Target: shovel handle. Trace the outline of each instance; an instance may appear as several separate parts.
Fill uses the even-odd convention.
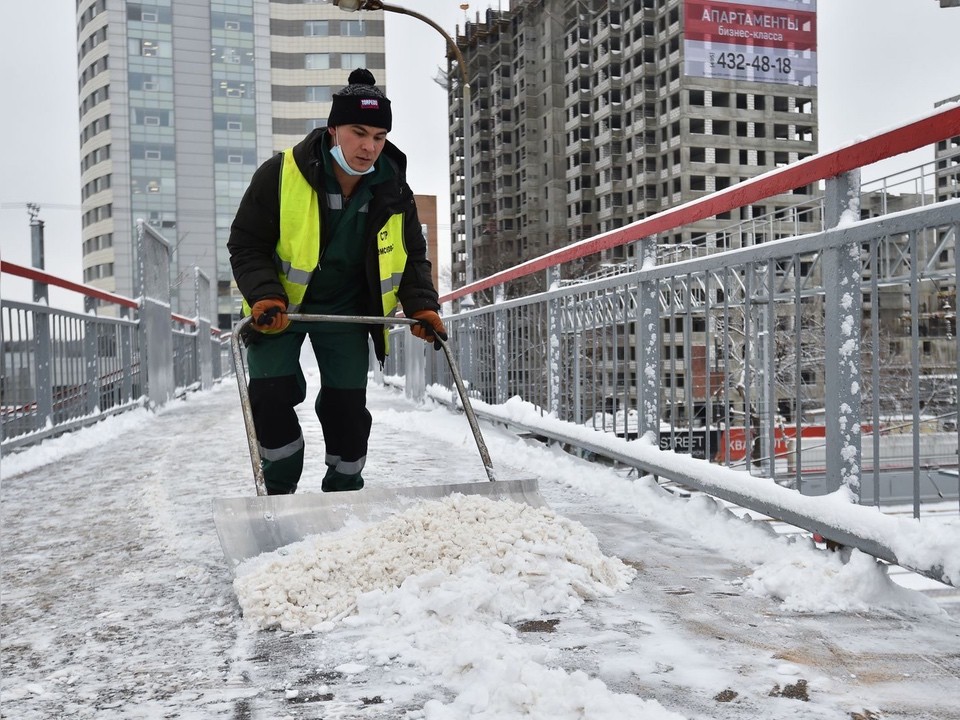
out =
[[[263,473],[260,447],[255,428],[246,377],[246,371],[241,340],[242,331],[253,321],[249,316],[237,322],[232,333],[231,342],[235,373],[237,381],[257,495],[262,496],[267,495]],[[434,334],[435,341],[443,351],[448,364],[488,479],[492,483],[496,478],[491,459],[457,364],[447,341]],[[401,324],[413,326],[421,324],[419,320],[402,317],[352,316],[288,313],[290,322],[323,322],[389,325]]]

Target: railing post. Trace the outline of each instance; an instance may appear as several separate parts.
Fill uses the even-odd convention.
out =
[[[33,429],[38,430],[53,421],[53,389],[54,381],[52,363],[53,352],[49,311],[39,310],[34,313],[34,341],[36,349],[34,357],[34,368],[38,426]],[[43,270],[45,265],[44,256],[44,222],[31,214],[31,246],[33,267]],[[48,289],[45,283],[33,281],[33,301],[47,307]]]
[[[427,350],[433,351],[433,347],[416,338],[410,331],[402,334],[404,345],[404,393],[407,398],[418,403],[424,399],[426,382],[426,354]]]
[[[561,324],[560,301],[558,297],[554,296],[547,301],[546,353],[547,365],[548,400],[549,406],[547,410],[559,419],[563,419],[560,412],[561,371]],[[548,292],[559,289],[560,270],[557,265],[546,269],[546,283]]]
[[[384,386],[384,367],[382,367],[376,354],[372,339],[368,338],[368,365],[372,370],[374,383],[380,386]],[[391,338],[391,348],[397,340],[396,338]],[[388,356],[385,363],[390,363],[390,356]]]
[[[37,425],[33,430],[41,430],[45,425],[53,422],[53,386],[55,381],[53,376],[52,361],[53,353],[49,312],[45,309],[34,312],[34,339],[36,350],[34,360],[35,388],[37,408]]]
[[[98,326],[93,320],[84,320],[84,335],[85,387],[87,388],[86,409],[88,415],[93,415],[100,407],[100,394],[101,390],[98,363]],[[96,300],[86,295],[84,299],[84,308],[87,313],[95,313]]]
[[[213,354],[211,325],[212,303],[210,279],[199,266],[195,266],[194,288],[195,292],[195,309],[197,321],[198,372],[202,390],[213,386]]]
[[[460,314],[467,313],[459,325],[458,340],[458,363],[461,375],[467,389],[472,389],[474,374],[474,346],[476,341],[473,315],[470,314],[473,309],[472,305],[466,306],[461,303]]]
[[[638,318],[636,335],[637,341],[638,391],[638,435],[641,437],[648,433],[652,433],[654,443],[659,445],[660,409],[660,304],[658,280],[644,280],[643,268],[656,266],[656,237],[646,237],[639,241],[639,253],[641,264],[638,286]]]
[[[826,485],[828,492],[834,492],[844,485],[849,489],[855,501],[859,501],[862,465],[861,442],[861,350],[860,333],[862,316],[860,244],[837,245],[823,251],[823,267],[825,293],[824,324],[825,364],[825,421]],[[841,223],[860,219],[860,171],[853,171],[827,180],[824,207],[826,228],[843,234]]]
[[[507,328],[507,317],[506,310],[498,309],[494,311],[495,355],[495,403],[504,404],[508,399],[508,366],[509,362]],[[494,305],[499,305],[503,303],[505,295],[504,286],[499,284],[493,288]]]
[[[778,408],[776,390],[776,309],[775,304],[776,282],[776,262],[770,259],[758,281],[760,296],[756,298],[755,316],[752,326],[756,335],[756,345],[759,355],[755,372],[759,383],[758,391],[754,396],[760,423],[758,428],[759,438],[753,438],[754,442],[759,440],[760,450],[759,466],[761,477],[776,477],[776,432]]]
[[[572,386],[572,417],[567,419],[579,424],[585,423],[583,404],[583,371],[582,358],[584,353],[583,342],[583,334],[580,328],[580,316],[571,298],[570,314],[571,318],[571,327],[566,329],[572,339],[572,367],[569,376],[573,379]]]
[[[134,373],[133,360],[133,340],[136,329],[130,326],[122,326],[119,331],[120,353],[122,371],[121,390],[121,402],[128,402],[134,400],[134,388],[133,377]],[[120,310],[120,316],[126,319],[129,315],[129,309],[123,306]],[[143,381],[141,378],[141,386]]]
[[[137,242],[139,251],[140,295],[140,316],[139,321],[142,381],[146,383],[147,400],[154,406],[161,406],[173,398],[175,382],[173,362],[173,336],[171,326],[170,243],[148,225],[143,219],[137,219]]]

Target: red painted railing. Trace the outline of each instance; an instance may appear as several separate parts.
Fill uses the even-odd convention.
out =
[[[42,270],[5,261],[0,261],[0,273],[16,276],[75,292],[84,296],[94,298],[123,307],[134,309],[139,307],[138,301],[91,286],[70,281],[50,274]],[[193,327],[197,325],[197,320],[175,313],[171,313],[171,318],[181,324]],[[211,332],[215,335],[221,335],[220,330],[212,327]]]
[[[96,288],[91,286],[73,282],[50,274],[36,268],[23,266],[6,261],[0,261],[0,272],[28,279],[75,292],[85,296],[98,299],[124,307],[135,309],[140,306],[137,301]]]

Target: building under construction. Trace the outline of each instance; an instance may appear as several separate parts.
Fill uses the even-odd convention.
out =
[[[815,0],[754,0],[740,4],[675,0],[514,0],[506,10],[491,10],[458,30],[456,42],[465,60],[472,98],[468,112],[470,151],[465,154],[461,83],[453,81],[449,89],[451,168],[452,285],[462,286],[467,278],[465,216],[472,222],[472,278],[479,278],[575,241],[608,231],[818,152]],[[757,231],[727,230],[745,220],[790,216],[789,229],[814,229],[815,211],[796,209],[811,200],[817,188],[800,187],[763,205],[750,206],[723,217],[707,219],[659,241],[662,249],[698,253],[771,239],[771,223],[756,223]],[[632,248],[619,247],[575,271],[587,275],[630,259]],[[471,161],[472,213],[464,213],[464,157]],[[451,79],[458,76],[451,54]]]

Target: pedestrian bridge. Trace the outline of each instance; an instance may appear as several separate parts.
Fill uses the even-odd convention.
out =
[[[921,166],[910,177],[861,182],[861,168],[916,147],[957,148],[960,110],[955,103],[897,129],[778,170],[486,277],[446,295],[445,321],[472,404],[499,448],[493,459],[505,472],[537,476],[551,506],[587,523],[605,547],[641,569],[632,604],[656,596],[688,640],[717,652],[717,637],[819,671],[883,679],[883,691],[846,680],[830,708],[859,714],[952,717],[938,698],[957,697],[956,629],[947,616],[920,612],[908,601],[845,606],[820,623],[827,601],[786,601],[764,556],[737,544],[738,527],[753,545],[759,527],[809,544],[814,536],[844,549],[801,558],[859,559],[838,566],[855,575],[864,556],[891,566],[903,583],[919,583],[914,604],[956,615],[954,588],[960,583],[957,459],[957,251],[960,210],[948,159]],[[17,670],[12,696],[34,717],[49,717],[57,702],[81,712],[117,711],[139,701],[185,703],[193,696],[226,717],[270,717],[285,704],[273,695],[278,684],[306,682],[288,674],[290,653],[320,653],[323,638],[294,643],[244,632],[207,514],[212,496],[253,494],[249,452],[234,392],[229,336],[211,327],[211,282],[198,268],[194,314],[170,316],[166,273],[146,271],[139,299],[126,298],[4,261],[0,273],[33,282],[32,300],[4,295],[1,315],[3,339],[2,425],[4,542],[16,588],[4,598],[5,652]],[[460,429],[429,434],[418,425],[428,411],[451,413],[441,428],[462,422],[451,365],[399,327],[385,368],[371,367],[371,401],[390,426],[370,473],[380,481],[446,482],[477,465]],[[719,713],[705,694],[678,702],[672,680],[606,668],[613,687],[652,697],[680,713]],[[146,268],[168,267],[169,244],[145,223],[134,238]],[[597,660],[583,657],[574,633],[561,642],[565,666],[603,675]],[[708,531],[708,495],[734,515],[760,520]],[[715,230],[680,245],[668,241],[690,224],[712,218]],[[790,189],[815,184],[824,192],[812,206],[790,206]],[[782,624],[798,634],[779,655],[770,649]],[[232,658],[216,678],[197,669],[225,653]],[[639,652],[655,616],[626,634]],[[84,308],[50,303],[50,287],[73,295]],[[851,699],[872,692],[889,704],[854,707]],[[169,636],[190,624],[195,643],[178,645]],[[172,667],[167,657],[187,658],[197,681]],[[766,630],[734,607],[775,620]],[[131,642],[138,664],[116,667]],[[749,210],[762,202],[777,209],[760,218]],[[798,585],[796,571],[783,571],[787,588]],[[817,619],[794,614],[808,602]],[[898,691],[908,673],[919,684]],[[103,677],[121,677],[115,694]],[[72,700],[67,687],[85,688]]]
[[[637,571],[628,588],[570,609],[526,616],[515,599],[517,578],[480,583],[474,571],[441,603],[426,585],[397,596],[396,619],[351,615],[314,633],[260,631],[241,618],[230,570],[221,553],[210,507],[214,498],[253,496],[254,486],[236,388],[228,378],[152,411],[141,407],[5,458],[1,505],[4,560],[2,687],[4,717],[36,720],[58,717],[123,718],[406,718],[444,711],[443,717],[468,718],[480,691],[495,717],[563,717],[583,705],[587,717],[796,717],[957,718],[959,689],[960,599],[955,589],[894,567],[883,573],[861,552],[849,557],[815,548],[808,534],[675,485],[640,477],[629,467],[587,461],[501,424],[482,424],[494,467],[503,478],[536,478],[552,511],[586,526],[604,550]],[[464,416],[432,401],[412,402],[401,390],[373,383],[368,391],[374,426],[365,477],[371,488],[487,481]],[[323,470],[322,437],[308,402],[301,408],[308,459],[301,492],[318,492]],[[515,611],[521,619],[501,618],[486,607],[493,588],[502,612]],[[316,372],[307,372],[311,395],[318,390]]]

